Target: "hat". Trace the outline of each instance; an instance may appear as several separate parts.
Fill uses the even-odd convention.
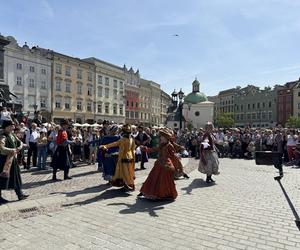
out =
[[[143,127],[144,126],[140,125],[139,124],[138,129],[143,129]]]
[[[119,128],[118,129],[118,125],[115,124],[113,125],[109,128],[109,132],[112,133],[116,133],[117,132]]]
[[[4,120],[2,124],[2,129],[6,129],[4,128],[8,127],[12,125],[16,125],[15,124],[12,120]]]
[[[124,126],[123,124],[122,131],[126,133],[131,133],[131,125],[129,124],[125,124]]]
[[[172,135],[169,129],[165,128],[163,128],[159,130],[159,134],[164,137],[168,139],[169,139],[173,136]]]

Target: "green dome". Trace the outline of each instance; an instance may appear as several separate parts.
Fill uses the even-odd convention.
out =
[[[184,103],[185,103],[197,104],[205,101],[209,101],[208,100],[204,93],[198,92],[193,92],[189,94],[184,98]]]

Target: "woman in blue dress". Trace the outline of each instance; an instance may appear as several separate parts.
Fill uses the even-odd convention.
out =
[[[98,164],[103,166],[103,178],[108,181],[108,184],[111,184],[112,177],[113,177],[115,172],[116,166],[118,159],[118,152],[119,148],[117,147],[113,147],[111,148],[110,148],[106,151],[100,149],[101,157],[98,157],[99,161]],[[100,145],[104,145],[112,143],[117,141],[121,139],[121,137],[118,133],[119,127],[115,124],[109,128],[109,135],[104,136],[100,141]]]

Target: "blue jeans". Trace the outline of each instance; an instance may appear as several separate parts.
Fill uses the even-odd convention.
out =
[[[37,154],[38,162],[37,167],[40,169],[45,169],[46,167],[47,151],[47,145],[43,146],[38,146]]]

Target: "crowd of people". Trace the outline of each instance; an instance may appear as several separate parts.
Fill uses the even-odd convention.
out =
[[[95,164],[102,173],[108,185],[121,187],[127,192],[135,190],[135,167],[137,163],[142,171],[149,157],[157,159],[141,189],[139,196],[151,199],[175,199],[177,195],[174,180],[180,177],[190,178],[185,172],[181,163],[181,157],[193,157],[199,160],[199,172],[206,174],[206,180],[208,184],[214,181],[211,176],[219,174],[219,157],[254,159],[256,151],[274,151],[280,153],[278,168],[282,174],[282,160],[288,165],[299,167],[300,154],[297,147],[298,143],[298,131],[279,127],[272,129],[215,129],[211,123],[207,124],[204,129],[178,131],[167,128],[151,128],[140,126],[133,126],[128,124],[120,125],[106,121],[96,126],[83,127],[64,119],[60,125],[52,123],[42,123],[41,115],[37,112],[33,120],[25,119],[18,120],[12,117],[8,109],[3,109],[1,113],[2,132],[0,139],[0,204],[8,202],[1,195],[1,190],[14,189],[20,201],[27,197],[22,191],[22,184],[20,170],[20,165],[25,169],[35,168],[41,170],[51,167],[53,171],[52,181],[57,181],[58,169],[63,171],[65,180],[71,179],[70,168],[75,167],[80,163]]]

